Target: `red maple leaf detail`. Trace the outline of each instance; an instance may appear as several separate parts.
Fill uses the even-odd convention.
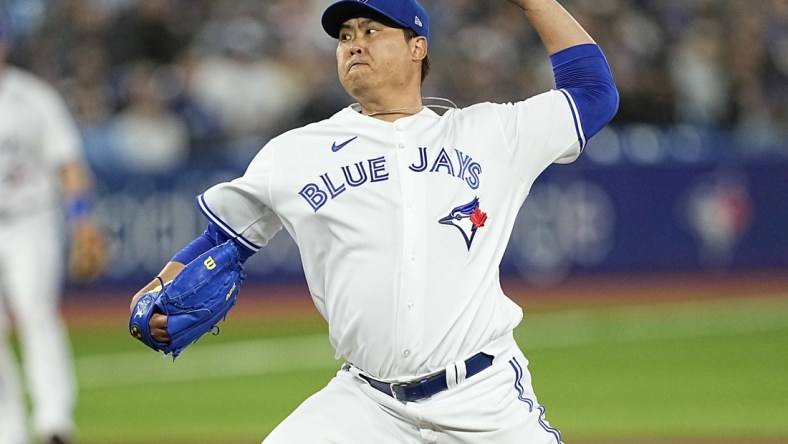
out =
[[[479,207],[477,206],[474,211],[474,213],[469,217],[475,228],[483,227],[487,219],[487,213],[481,211]]]

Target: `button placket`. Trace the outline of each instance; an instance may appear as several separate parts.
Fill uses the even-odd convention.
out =
[[[421,324],[423,320],[419,313],[418,306],[415,302],[423,291],[420,265],[418,259],[419,245],[423,237],[418,207],[420,176],[409,168],[414,160],[409,155],[408,147],[414,146],[413,142],[405,137],[403,125],[397,124],[394,126],[393,139],[394,145],[398,148],[395,155],[401,181],[401,199],[402,205],[400,214],[402,226],[401,274],[399,299],[397,303],[398,311],[398,325],[396,342],[400,351],[400,357],[403,361],[404,368],[409,368],[420,347],[423,328]]]

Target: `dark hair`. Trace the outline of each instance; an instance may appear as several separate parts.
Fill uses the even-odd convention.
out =
[[[429,56],[425,54],[425,58],[422,60],[421,73],[421,82],[423,83],[429,73],[430,69],[430,65]],[[404,33],[406,41],[410,41],[411,40],[419,35],[413,29],[407,28],[403,28]]]

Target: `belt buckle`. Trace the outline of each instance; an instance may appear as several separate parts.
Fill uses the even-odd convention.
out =
[[[397,394],[397,392],[394,388],[401,387],[405,388],[416,384],[418,383],[411,381],[410,382],[400,383],[391,383],[389,386],[392,397],[396,400],[401,401]]]
[[[396,400],[401,401],[397,395],[395,387],[400,387],[405,388],[420,385],[424,383],[428,382],[429,378],[423,378],[419,380],[413,380],[408,382],[400,383],[393,383],[389,386],[392,397]]]

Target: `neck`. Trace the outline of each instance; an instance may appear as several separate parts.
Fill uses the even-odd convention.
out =
[[[457,109],[459,107],[451,100],[439,97],[423,97],[418,100],[419,105],[405,105],[397,108],[383,109],[373,108],[364,106],[359,103],[352,104],[351,108],[355,111],[362,114],[382,120],[392,122],[400,118],[410,116],[419,113],[422,109],[427,108],[436,109],[445,111]],[[426,101],[429,103],[422,103]]]
[[[422,104],[383,109],[377,109],[373,108],[369,109],[362,106],[361,109],[361,113],[365,115],[387,121],[393,121],[403,117],[411,116],[420,112],[423,108]]]
[[[419,89],[414,89],[401,87],[396,89],[396,94],[388,94],[384,97],[376,94],[375,97],[368,97],[357,96],[359,112],[366,115],[387,121],[393,121],[405,117],[416,114],[423,108],[421,95]],[[410,92],[402,94],[406,91]]]

